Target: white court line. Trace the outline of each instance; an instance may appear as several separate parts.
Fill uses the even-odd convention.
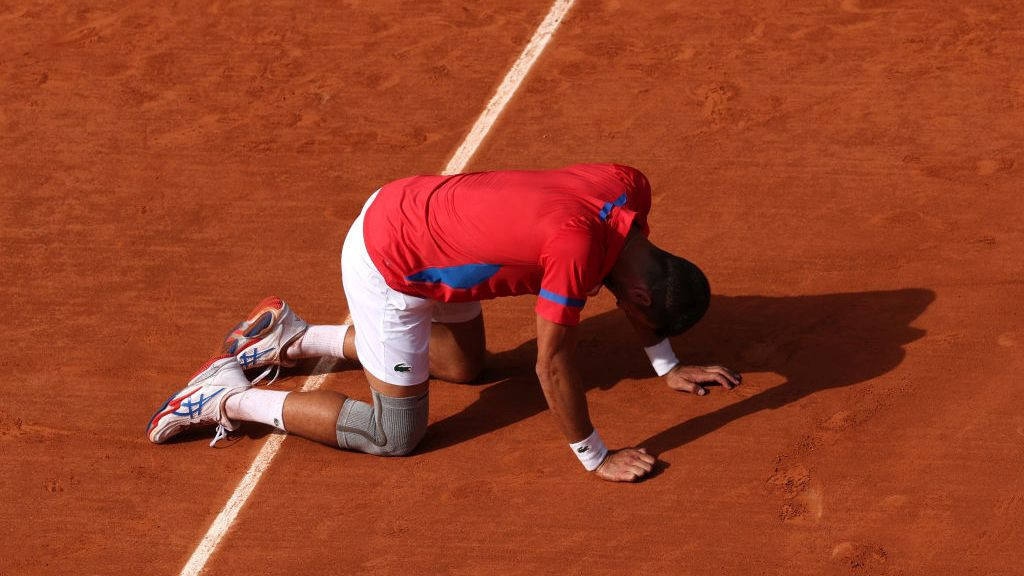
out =
[[[512,67],[472,128],[445,168],[444,173],[450,174],[462,172],[486,135],[521,84],[526,75],[544,49],[575,0],[556,0],[529,42]],[[180,573],[181,576],[197,576],[204,568],[279,450],[285,438],[286,434],[272,434],[264,444],[246,473],[223,508],[214,520],[207,532]],[[318,389],[337,363],[333,358],[322,358],[300,389],[305,391]]]
[[[276,455],[286,436],[282,433],[273,433],[264,444],[246,473],[223,508],[214,520],[207,532],[180,573],[182,575],[196,576],[200,573],[241,510],[264,473]],[[316,365],[312,374],[306,380],[300,390],[305,391],[318,389],[331,371],[335,368],[336,362],[334,358],[324,357]],[[346,317],[346,323],[351,320]]]
[[[445,174],[455,174],[463,171],[471,158],[525,77],[552,37],[575,0],[556,0],[546,16],[521,54],[509,71],[496,92],[459,148],[455,152],[444,171]]]

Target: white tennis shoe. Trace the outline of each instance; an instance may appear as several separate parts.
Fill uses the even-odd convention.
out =
[[[191,428],[212,425],[217,425],[217,430],[211,446],[221,439],[227,436],[227,432],[236,430],[240,424],[227,419],[224,410],[225,401],[228,397],[252,387],[245,378],[237,361],[233,355],[215,357],[194,375],[186,386],[170,397],[151,419],[147,427],[147,433],[150,440],[155,443],[162,443]],[[235,377],[230,377],[231,371],[239,371]]]
[[[282,356],[283,349],[306,333],[309,324],[297,316],[283,300],[272,295],[260,302],[245,321],[238,324],[225,338],[221,353],[234,355],[243,369],[267,367],[252,383],[261,382],[273,369],[279,371],[279,366],[290,367],[295,365],[295,361],[290,361]],[[276,372],[271,382],[278,376]]]

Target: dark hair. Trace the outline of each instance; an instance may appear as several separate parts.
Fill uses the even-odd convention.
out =
[[[652,303],[645,314],[656,327],[655,331],[656,335],[663,338],[681,334],[696,324],[704,315],[710,303],[710,288],[707,278],[697,266],[685,259],[675,256],[652,245],[649,255],[645,279]]]

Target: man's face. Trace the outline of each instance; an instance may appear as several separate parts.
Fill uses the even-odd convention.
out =
[[[627,298],[616,298],[616,304],[625,314],[633,326],[648,331],[654,332],[657,327],[644,313],[644,309],[637,304],[632,302]]]

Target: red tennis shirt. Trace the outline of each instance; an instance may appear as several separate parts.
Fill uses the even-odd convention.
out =
[[[595,290],[613,266],[634,223],[647,235],[651,195],[648,180],[637,169],[613,164],[582,164],[551,171],[501,171],[442,176],[414,176],[384,185],[364,216],[364,237],[368,253],[390,288],[403,293],[444,302],[462,302],[525,294],[538,294],[536,313],[554,323],[576,325],[588,294]]]

